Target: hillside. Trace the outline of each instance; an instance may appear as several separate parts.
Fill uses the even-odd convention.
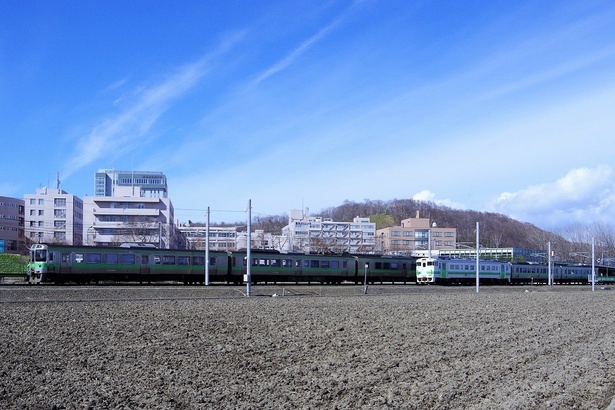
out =
[[[428,217],[440,227],[451,227],[457,229],[458,237],[458,242],[472,244],[476,243],[476,222],[480,222],[480,238],[481,246],[490,247],[516,247],[536,249],[545,249],[548,241],[564,244],[568,242],[559,235],[545,231],[529,223],[523,223],[501,214],[468,210],[458,210],[428,202],[405,199],[394,199],[389,201],[371,200],[366,200],[362,203],[346,201],[340,206],[327,208],[310,215],[331,218],[335,221],[352,221],[355,216],[369,217],[377,224],[377,228],[400,225],[402,219],[415,217],[418,211],[421,217]],[[253,229],[262,229],[268,232],[279,233],[288,222],[288,215],[279,215],[275,216],[261,216],[255,217],[252,223]]]

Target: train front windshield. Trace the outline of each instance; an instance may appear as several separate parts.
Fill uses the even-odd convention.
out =
[[[47,259],[47,250],[45,249],[38,249],[31,252],[31,262],[45,262]]]

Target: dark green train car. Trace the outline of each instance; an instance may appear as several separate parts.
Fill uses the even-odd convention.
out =
[[[402,283],[404,284],[416,282],[416,258],[405,256],[395,256],[385,255],[381,256],[375,255],[360,255],[356,257],[357,261],[357,283],[363,283],[367,278],[367,283],[371,284],[378,283]]]
[[[250,277],[252,283],[312,283],[337,284],[347,281],[353,281],[356,273],[355,258],[351,256],[343,256],[291,253],[287,254],[269,251],[251,251]],[[234,275],[243,278],[247,273],[247,252],[242,251],[232,253],[232,268]]]
[[[139,247],[88,247],[53,245],[48,245],[48,258],[46,272],[44,281],[60,284],[70,282],[85,284],[84,283],[107,281],[137,282],[170,281],[188,283],[205,283],[205,256],[203,251],[179,250],[173,250]],[[229,276],[229,255],[225,252],[209,252],[209,281],[226,281]]]

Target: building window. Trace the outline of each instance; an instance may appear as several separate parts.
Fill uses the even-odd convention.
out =
[[[32,205],[36,205],[36,199],[32,198],[29,200],[29,204]]]
[[[38,210],[38,214],[39,216],[43,216],[44,214],[44,210]]]
[[[59,207],[65,207],[66,205],[66,199],[64,198],[55,198],[54,201],[54,206]]]
[[[38,205],[44,205],[44,199],[38,199]]]

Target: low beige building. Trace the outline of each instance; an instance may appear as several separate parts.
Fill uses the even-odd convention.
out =
[[[402,254],[423,253],[430,250],[434,251],[456,249],[457,233],[456,228],[439,228],[435,222],[432,223],[429,218],[420,218],[418,210],[416,217],[405,219],[401,221],[401,226],[397,226],[378,229],[376,232],[377,251],[384,253],[397,253]]]

